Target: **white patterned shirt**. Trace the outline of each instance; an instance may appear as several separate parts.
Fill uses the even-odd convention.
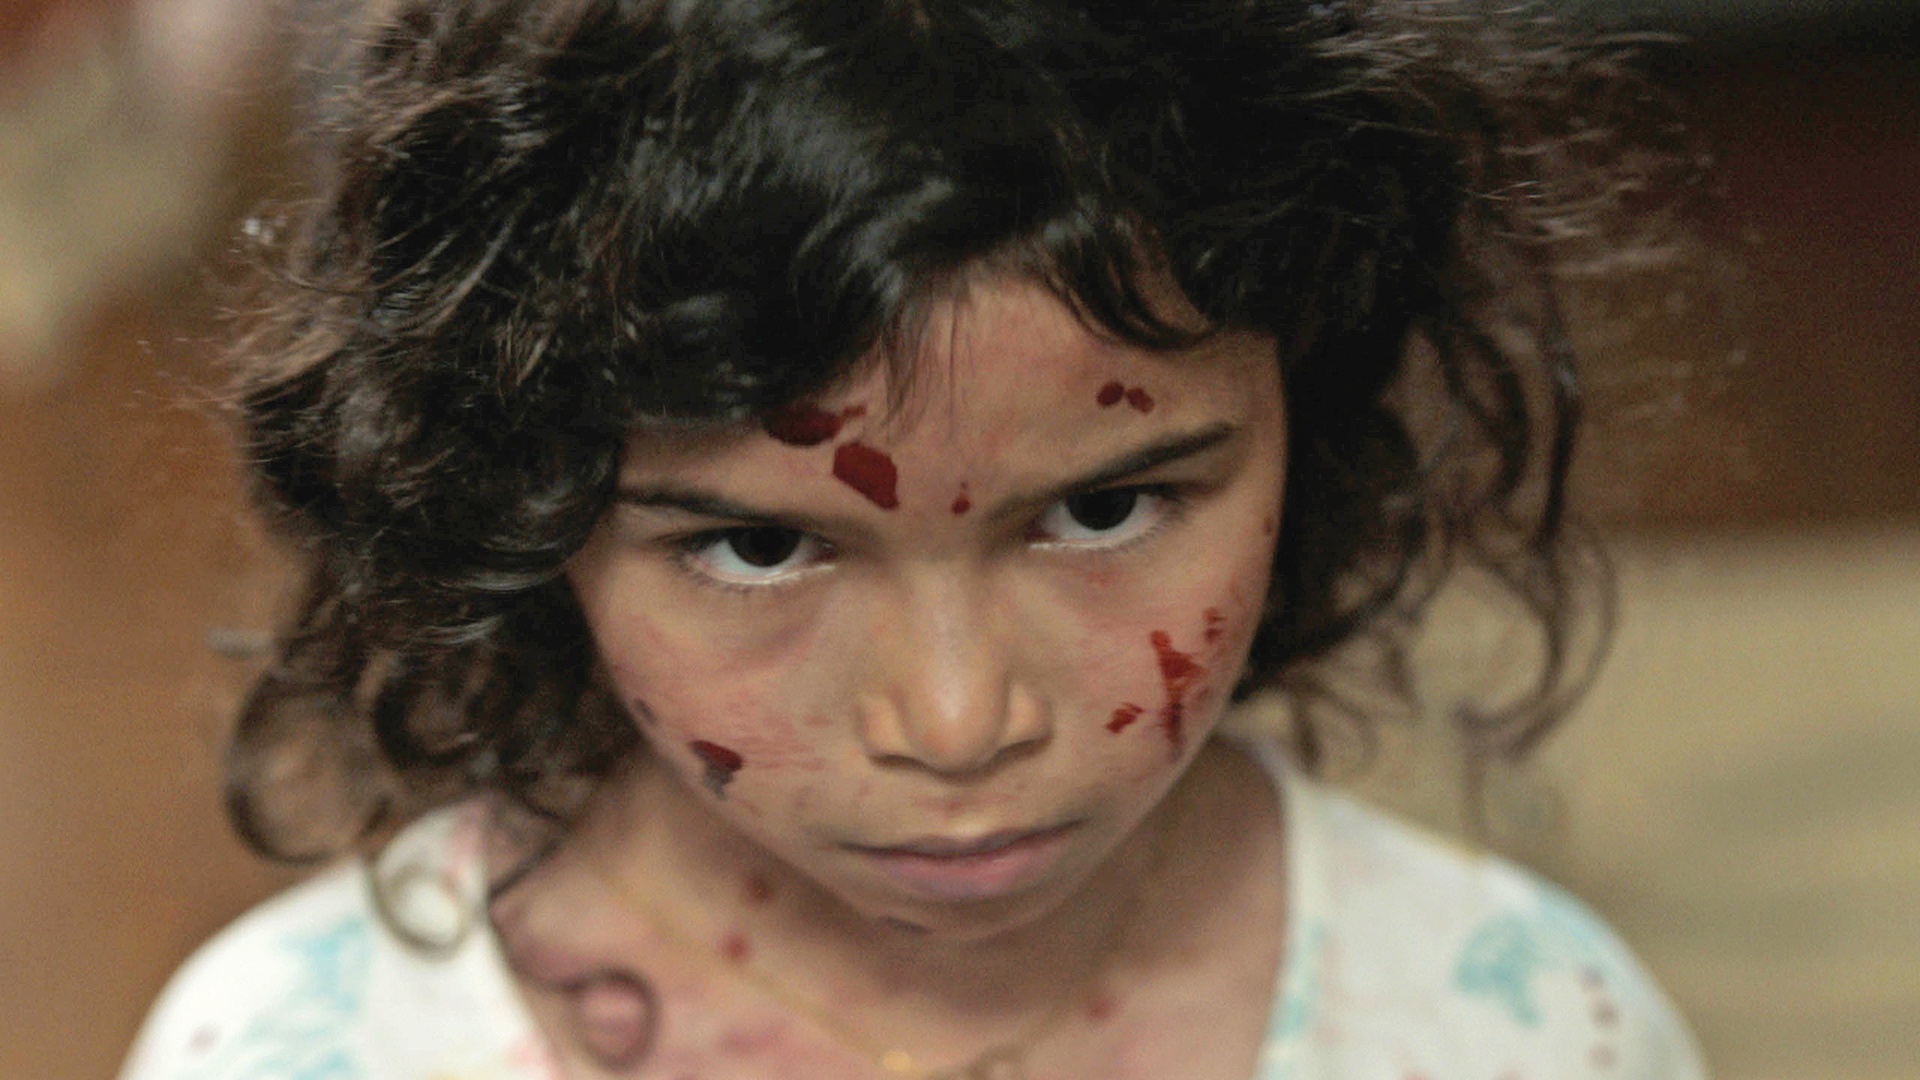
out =
[[[1288,930],[1263,1052],[1253,1080],[1704,1080],[1705,1072],[1685,1024],[1612,930],[1566,893],[1508,862],[1439,839],[1306,778],[1260,753],[1281,794],[1287,832]],[[486,812],[471,803],[432,814],[406,830],[372,870],[360,862],[345,863],[259,906],[203,946],[176,974],[146,1021],[120,1080],[557,1080],[560,1067],[522,1003],[484,911],[485,875],[479,854]],[[400,919],[377,910],[372,874],[382,877]]]

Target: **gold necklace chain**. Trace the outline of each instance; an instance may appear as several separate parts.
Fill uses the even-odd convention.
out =
[[[944,1068],[927,1068],[903,1048],[878,1046],[823,1009],[747,964],[723,963],[711,951],[669,921],[598,858],[591,856],[584,860],[620,902],[677,949],[749,985],[765,997],[802,1016],[849,1049],[874,1062],[891,1075],[916,1080],[1025,1080],[1028,1055],[1096,982],[1137,916],[1142,894],[1164,865],[1180,815],[1171,812],[1145,871],[1130,891],[1123,910],[1114,920],[1101,944],[1094,967],[1085,978],[1015,1038],[993,1045],[963,1063]]]

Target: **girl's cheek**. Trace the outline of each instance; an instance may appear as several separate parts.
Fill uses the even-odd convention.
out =
[[[751,684],[716,696],[688,695],[679,684],[715,686],[716,682],[693,675],[668,685],[659,678],[645,678],[628,665],[616,665],[611,670],[615,687],[652,751],[698,790],[720,802],[739,802],[745,810],[754,808],[739,799],[744,790],[761,789],[764,783],[796,781],[825,768],[817,746],[803,736],[803,729],[776,707],[780,694],[759,695]]]
[[[1128,740],[1133,747],[1152,745],[1157,752],[1147,767],[1149,772],[1183,761],[1191,747],[1209,735],[1233,683],[1237,678],[1259,614],[1258,606],[1236,588],[1229,588],[1211,605],[1200,607],[1190,619],[1169,620],[1142,633],[1134,626],[1125,636],[1145,639],[1127,646],[1130,668],[1123,680],[1135,692],[1113,703],[1100,719],[1107,737]]]

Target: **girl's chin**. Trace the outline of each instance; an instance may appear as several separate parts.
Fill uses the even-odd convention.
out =
[[[867,886],[857,899],[844,901],[863,921],[884,932],[908,937],[959,944],[982,942],[1031,927],[1058,912],[1086,887],[1090,873],[1059,865],[1048,868],[1052,872],[1007,891],[987,890],[988,895],[966,895],[968,888],[948,888],[954,884],[944,877],[930,883],[917,880],[905,888],[886,881],[880,889]],[[944,892],[962,893],[954,896],[937,895]]]
[[[1044,920],[1061,907],[1062,897],[1050,894],[1037,894],[1018,898],[962,906],[898,905],[873,914],[863,914],[869,923],[884,933],[906,939],[961,945],[983,943],[1030,927]]]

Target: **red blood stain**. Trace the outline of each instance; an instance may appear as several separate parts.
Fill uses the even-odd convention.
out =
[[[763,425],[769,435],[779,441],[794,446],[809,447],[825,442],[838,434],[845,421],[865,414],[865,406],[853,406],[837,414],[829,413],[810,403],[800,402],[773,411],[764,418]]]
[[[1115,709],[1106,727],[1112,733],[1119,734],[1142,715],[1143,710],[1140,706],[1129,703],[1123,703],[1119,708]]]
[[[747,877],[745,885],[745,896],[749,902],[756,905],[763,904],[771,900],[775,893],[774,885],[759,873],[752,873]]]
[[[1156,653],[1167,700],[1159,715],[1159,724],[1169,743],[1171,756],[1177,759],[1184,748],[1184,724],[1185,694],[1193,682],[1206,674],[1207,670],[1189,655],[1173,648],[1168,634],[1162,630],[1150,633],[1150,642]]]
[[[857,442],[850,442],[836,448],[832,474],[881,508],[890,510],[898,507],[897,486],[897,470],[891,458],[882,452]]]
[[[951,504],[951,512],[955,515],[962,515],[968,512],[972,506],[966,484],[962,483],[959,493]]]
[[[1089,1019],[1095,1022],[1103,1022],[1111,1018],[1117,1010],[1117,1005],[1113,998],[1105,994],[1098,994],[1089,1001],[1087,1008],[1087,1012]]]
[[[1208,643],[1216,642],[1221,635],[1225,617],[1215,608],[1207,608],[1203,614],[1205,626],[1203,633],[1204,640]]]
[[[1111,381],[1103,385],[1097,393],[1096,400],[1101,407],[1111,407],[1119,403],[1127,391],[1121,382]]]
[[[1125,390],[1125,397],[1130,406],[1142,413],[1149,413],[1153,410],[1155,403],[1151,396],[1142,388],[1135,387]]]
[[[745,936],[737,931],[727,933],[721,943],[721,953],[729,961],[735,964],[744,964],[750,955],[750,946]]]
[[[703,740],[694,740],[687,745],[700,758],[706,768],[702,782],[717,798],[724,798],[724,790],[744,764],[744,760],[738,752],[715,743]]]

